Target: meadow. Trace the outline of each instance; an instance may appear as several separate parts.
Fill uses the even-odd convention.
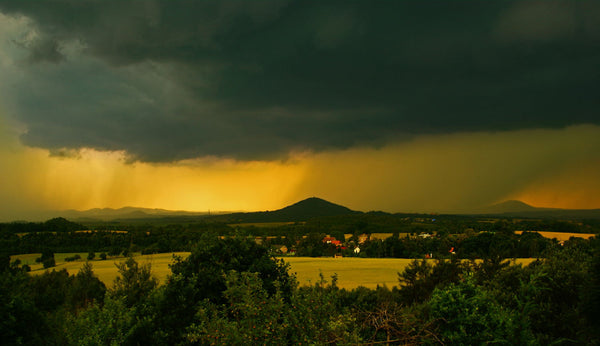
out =
[[[323,257],[284,257],[284,261],[290,264],[290,272],[295,274],[300,285],[314,284],[320,280],[320,273],[330,283],[332,275],[337,274],[339,287],[350,289],[362,286],[369,288],[375,288],[379,285],[391,288],[398,285],[398,272],[402,272],[413,259],[382,258],[365,258],[347,257],[343,258]],[[190,252],[176,252],[148,255],[134,254],[132,257],[141,264],[150,264],[153,273],[161,283],[164,283],[167,277],[171,272],[169,266],[173,262],[174,256],[187,257]],[[110,257],[105,260],[98,259],[98,252],[95,259],[90,261],[93,266],[93,271],[107,286],[111,286],[114,280],[118,276],[117,263],[125,261],[125,257]],[[56,267],[52,268],[58,270],[65,269],[71,274],[76,274],[85,262],[88,253],[79,253],[82,259],[66,263],[65,258],[73,256],[77,253],[55,253]],[[41,254],[25,254],[12,256],[11,260],[20,259],[23,264],[29,264],[32,270],[31,274],[40,274],[45,271],[41,264],[35,263],[35,259]],[[516,259],[516,263],[527,265],[535,259]]]

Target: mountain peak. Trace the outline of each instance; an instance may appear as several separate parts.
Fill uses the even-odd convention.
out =
[[[324,216],[330,216],[354,213],[351,209],[316,197],[311,197],[276,211],[276,213],[290,217],[305,218]]]
[[[536,209],[536,208],[528,204],[518,200],[508,200],[492,205],[492,207],[498,208],[502,208],[514,210],[531,210]]]

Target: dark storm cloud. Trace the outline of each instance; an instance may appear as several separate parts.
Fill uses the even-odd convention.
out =
[[[361,144],[375,145],[414,134],[565,126],[582,123],[600,123],[597,87],[600,81],[600,5],[596,2],[517,1],[483,2],[316,1],[232,1],[146,1],[141,2],[65,1],[0,1],[0,11],[8,15],[29,17],[39,36],[30,48],[29,80],[20,84],[15,116],[29,127],[23,138],[25,144],[53,149],[85,147],[126,151],[140,160],[165,161],[212,155],[257,158],[281,154],[291,150],[345,148]],[[69,58],[67,51],[74,41],[81,45],[83,54]],[[100,59],[83,64],[84,57]]]

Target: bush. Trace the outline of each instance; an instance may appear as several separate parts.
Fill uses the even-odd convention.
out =
[[[121,248],[119,247],[113,247],[109,249],[108,254],[110,256],[118,256],[121,252]]]
[[[505,309],[496,302],[491,294],[475,284],[472,277],[468,276],[464,282],[453,284],[442,290],[436,288],[427,304],[431,321],[437,328],[439,338],[446,344],[485,344],[489,343],[510,344],[532,344],[533,336],[527,328],[523,328],[517,314],[509,309]]]
[[[43,268],[45,269],[56,266],[54,257],[51,258],[48,258],[43,261]]]
[[[65,260],[66,262],[70,262],[81,259],[81,256],[78,254],[75,255],[70,257],[66,257]]]
[[[91,251],[93,252],[89,252],[87,258],[87,260],[93,260],[95,257],[95,252]]]
[[[103,253],[100,254],[100,259],[102,260],[106,260],[107,256],[107,254],[103,252]]]

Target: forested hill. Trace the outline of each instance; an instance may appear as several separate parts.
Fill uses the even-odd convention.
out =
[[[516,200],[509,200],[477,210],[461,214],[476,215],[487,215],[501,217],[514,217],[531,218],[554,219],[600,219],[600,209],[570,209],[548,208],[535,207]]]
[[[60,217],[58,218],[54,218],[44,222],[22,222],[0,223],[0,231],[10,233],[19,233],[42,232],[72,232],[86,229],[86,226],[65,219],[65,218]]]
[[[313,218],[320,217],[335,216],[361,213],[343,206],[335,204],[319,198],[312,197],[278,210],[272,211],[227,214],[214,216],[210,219],[216,220],[220,220],[228,222],[244,223],[255,222],[296,222],[305,221]]]

